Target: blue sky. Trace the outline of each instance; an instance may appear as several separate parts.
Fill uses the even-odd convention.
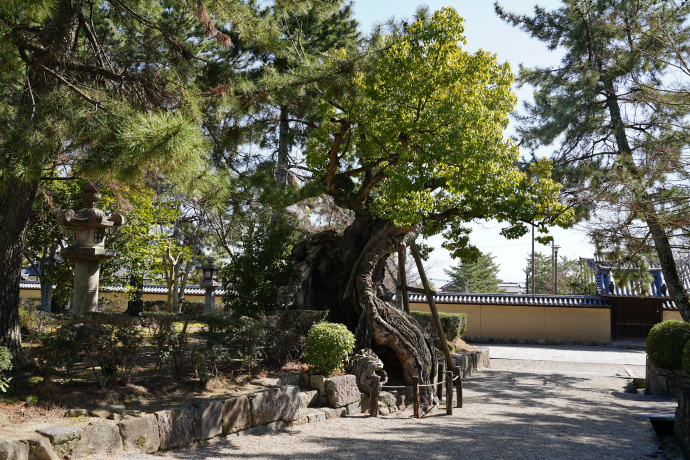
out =
[[[448,6],[454,7],[465,19],[466,49],[470,51],[481,49],[495,53],[501,61],[508,61],[516,74],[520,64],[530,67],[537,66],[558,66],[561,53],[549,51],[544,44],[531,38],[525,33],[501,21],[494,12],[492,0],[445,1],[444,0],[422,2],[432,11]],[[500,277],[505,281],[520,282],[524,284],[524,269],[527,257],[531,250],[531,238],[527,236],[517,240],[506,240],[498,234],[500,227],[496,222],[475,223],[471,240],[481,251],[493,253],[500,268]],[[376,22],[384,23],[393,16],[397,19],[412,18],[420,2],[404,0],[377,0],[373,1],[355,0],[354,11],[364,33],[368,33]],[[594,250],[581,228],[565,230],[556,229],[552,232],[556,244],[561,246],[560,254],[570,258],[591,257]],[[447,278],[442,268],[458,263],[451,259],[446,251],[440,248],[442,237],[435,237],[430,241],[437,248],[432,256],[437,265],[430,270],[429,277],[439,287]],[[500,4],[509,11],[526,14],[533,12],[535,4],[550,9],[559,7],[560,0],[503,0]],[[524,100],[530,99],[531,91],[528,87],[515,92],[519,97],[518,110]],[[551,248],[536,243],[536,251],[550,255]],[[544,147],[539,154],[549,155],[549,149]]]

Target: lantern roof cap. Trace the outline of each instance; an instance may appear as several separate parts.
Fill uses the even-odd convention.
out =
[[[216,264],[215,266],[215,259],[212,255],[207,258],[207,263],[199,267],[203,270],[217,270],[218,268]]]

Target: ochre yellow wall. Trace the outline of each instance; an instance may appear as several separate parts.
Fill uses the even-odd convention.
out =
[[[664,321],[673,319],[676,320],[683,321],[681,314],[677,311],[668,310],[664,310],[663,313],[662,320]]]
[[[112,306],[113,308],[126,309],[127,305],[127,299],[125,294],[120,292],[100,292],[100,296],[115,302]],[[40,301],[40,290],[34,289],[20,289],[20,299],[36,299],[37,302]],[[157,294],[145,293],[143,297],[143,301],[163,301],[167,300],[167,296],[164,294]],[[185,295],[185,300],[190,301],[196,301],[205,302],[205,295]],[[221,296],[216,295],[216,305],[218,306],[221,300]]]
[[[610,310],[606,308],[578,308],[490,305],[438,304],[439,311],[449,313],[467,313],[467,336],[536,339],[552,339],[598,341],[606,342],[611,340]],[[427,303],[410,303],[410,309],[416,311],[430,311]]]

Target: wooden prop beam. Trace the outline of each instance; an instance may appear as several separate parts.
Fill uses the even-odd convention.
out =
[[[406,260],[406,249],[404,248],[398,252],[398,265],[399,283],[401,287],[401,292],[403,309],[409,314],[410,310],[408,290],[411,290],[407,287],[406,276],[406,270],[405,266]]]
[[[437,331],[439,337],[441,341],[442,348],[446,359],[447,369],[453,369],[454,365],[450,353],[448,345],[441,323],[437,308],[436,307],[432,292],[423,267],[422,260],[415,242],[412,242],[411,247],[411,251],[416,263],[420,278],[425,291]]]

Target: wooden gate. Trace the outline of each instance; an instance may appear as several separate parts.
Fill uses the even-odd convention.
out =
[[[615,297],[611,299],[612,301],[611,312],[612,340],[644,340],[653,326],[662,321],[663,315],[661,299],[647,298],[623,297]]]

